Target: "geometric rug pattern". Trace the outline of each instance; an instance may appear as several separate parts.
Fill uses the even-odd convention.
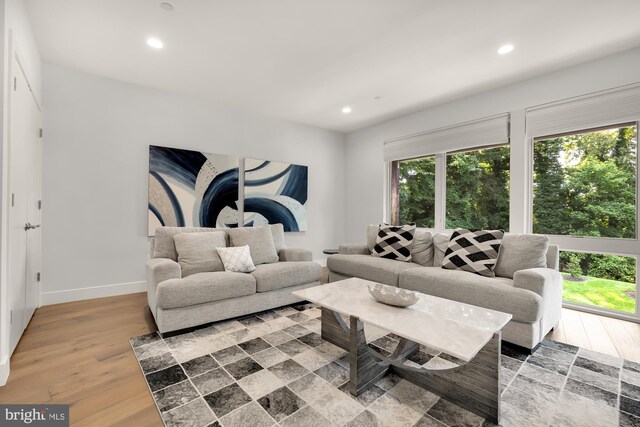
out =
[[[320,310],[312,304],[300,304],[214,324],[192,332],[164,339],[156,333],[131,338],[130,342],[162,418],[166,426],[224,426],[283,426],[287,427],[362,426],[434,427],[439,426],[493,426],[480,417],[394,375],[388,375],[357,399],[347,391],[349,367],[345,351],[320,338]],[[545,341],[533,355],[521,354],[507,348],[503,349],[501,375],[502,391],[501,426],[624,426],[640,426],[640,364],[553,341]],[[447,368],[458,364],[455,358],[422,347],[406,364],[414,367]],[[398,343],[398,337],[365,324],[365,334],[371,348],[388,355]]]

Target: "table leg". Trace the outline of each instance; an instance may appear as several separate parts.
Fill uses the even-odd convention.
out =
[[[443,369],[411,368],[402,363],[420,348],[417,343],[402,338],[393,354],[386,358],[368,347],[365,336],[363,323],[356,317],[350,316],[350,326],[346,325],[340,315],[322,307],[321,328],[322,338],[348,351],[350,364],[350,376],[349,389],[352,394],[358,396],[374,384],[388,372],[392,372],[407,380],[428,390],[494,423],[499,425],[501,387],[500,382],[501,332],[496,333],[493,337],[470,362],[453,368]]]
[[[433,370],[422,368],[413,368],[398,364],[392,363],[390,371],[411,382],[437,394],[442,397],[482,417],[495,424],[499,424],[501,387],[500,380],[501,336],[499,331],[480,351],[475,358],[465,364],[452,368],[440,370]]]

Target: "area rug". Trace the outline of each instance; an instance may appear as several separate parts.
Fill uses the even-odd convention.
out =
[[[490,426],[494,424],[394,375],[388,375],[357,399],[347,391],[349,369],[346,352],[320,338],[320,310],[309,303],[275,310],[211,325],[193,332],[163,339],[157,333],[131,338],[131,344],[165,426],[284,426],[288,427],[357,426]],[[501,376],[503,388],[501,416],[501,426],[640,426],[640,364],[569,345],[547,340],[530,356],[507,349],[503,350]],[[422,347],[406,364],[443,369],[457,364],[453,357]],[[396,336],[388,335],[382,330],[365,325],[365,332],[371,347],[382,353],[390,352],[398,342]]]

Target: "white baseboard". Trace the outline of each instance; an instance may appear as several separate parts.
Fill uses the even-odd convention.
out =
[[[0,362],[0,387],[3,386],[7,383],[9,375],[10,369],[10,359],[7,357],[6,359]]]
[[[49,292],[45,292],[41,294],[41,305],[49,305],[76,301],[115,296],[141,292],[146,291],[146,282],[136,282],[108,285]]]

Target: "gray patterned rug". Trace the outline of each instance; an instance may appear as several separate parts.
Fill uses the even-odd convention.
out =
[[[388,375],[360,397],[353,398],[347,390],[349,370],[345,351],[320,339],[320,310],[308,303],[223,322],[164,340],[157,333],[131,338],[131,343],[151,392],[166,426],[289,426],[293,427],[352,426],[491,426],[485,420],[435,395],[393,375]],[[503,349],[501,380],[503,385],[501,426],[640,426],[640,364],[553,341],[546,341],[531,357]],[[422,347],[406,364],[446,368],[457,365],[455,359]],[[391,351],[398,342],[396,337],[376,328],[365,326],[365,332],[372,348],[383,353]]]

